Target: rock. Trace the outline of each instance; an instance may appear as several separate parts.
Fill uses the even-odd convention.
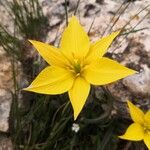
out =
[[[100,13],[100,6],[95,4],[96,5],[92,4],[87,4],[85,7],[86,10],[84,14],[84,17],[89,17],[94,15]]]
[[[4,50],[0,47],[0,131],[7,132],[9,128],[9,121],[8,123],[10,110],[12,99],[12,98],[11,94],[9,90],[12,89],[13,85],[12,74],[12,68],[10,60],[9,56],[8,58]]]
[[[96,0],[96,3],[101,4],[105,3],[104,2],[104,0]]]
[[[0,131],[5,132],[7,132],[9,128],[9,116],[12,100],[11,102],[12,97],[11,93],[7,91],[4,89],[0,89]]]
[[[9,57],[7,57],[5,52],[0,46],[0,88],[6,88],[10,86],[11,88],[12,86],[12,68],[11,63]]]
[[[3,26],[7,28],[11,34],[12,33],[13,33],[14,28],[13,27],[14,23],[12,19],[12,16],[10,15],[5,7],[3,7],[3,3],[4,4],[6,5],[7,3],[7,1],[0,1],[0,23],[3,23]],[[9,1],[8,2],[12,2],[12,0],[7,0]]]
[[[137,94],[142,95],[140,96],[150,97],[150,70],[147,65],[144,65],[143,68],[144,70],[141,72],[133,76],[130,76],[124,79],[123,80],[123,84],[127,87],[128,87],[131,92]]]
[[[130,100],[142,107],[144,110],[148,110],[150,107],[150,67],[149,63],[150,57],[148,52],[150,49],[145,46],[142,41],[141,35],[135,34],[139,36],[132,38],[128,38],[126,42],[128,43],[124,49],[125,50],[120,50],[120,52],[113,53],[114,58],[124,65],[130,68],[134,69],[139,72],[138,73],[134,75],[130,76],[112,84],[108,85],[108,87],[112,94],[115,98],[116,100],[114,106],[118,113],[122,115],[126,112],[125,111],[126,105],[122,103],[126,103],[127,100]],[[147,35],[144,36],[147,37]]]
[[[12,68],[11,59],[2,48],[1,46],[0,49],[0,131],[4,132],[8,132],[9,128],[9,117],[12,101],[12,94],[10,94],[14,92],[14,90]],[[19,62],[15,68],[15,69],[17,72],[16,79],[21,82],[20,77],[21,73],[20,69],[20,65]]]
[[[7,137],[3,138],[5,137],[0,137],[0,150],[13,150],[13,146],[12,142],[10,138],[5,138]]]
[[[40,1],[43,5],[43,7],[42,8],[45,16],[48,16],[49,20],[49,24],[51,28],[55,27],[61,24],[65,19],[65,2],[66,1],[62,0],[57,1],[59,0],[56,1],[58,2],[54,1],[49,2],[45,1]],[[69,12],[75,9],[76,5],[77,5],[76,1],[72,0],[68,0],[70,1],[67,1],[67,11]]]
[[[148,99],[149,94],[150,78],[149,80],[150,70],[150,64],[149,59],[150,61],[150,56],[148,52],[146,51],[150,51],[150,47],[149,50],[143,43],[141,36],[139,34],[139,37],[131,38],[128,39],[128,44],[124,50],[120,53],[113,54],[115,59],[116,59],[123,64],[129,67],[138,71],[139,73],[136,74],[127,78],[123,79],[123,81],[122,83],[132,91],[132,92],[138,94],[139,92],[141,96],[146,96],[146,94]]]

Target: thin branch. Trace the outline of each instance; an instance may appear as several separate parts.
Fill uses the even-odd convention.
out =
[[[66,26],[68,26],[68,15],[67,4],[67,0],[65,0],[65,10],[66,22]]]
[[[122,41],[118,43],[120,44],[111,52],[113,52],[120,47],[124,40],[126,39],[129,33],[133,33],[135,28],[150,14],[150,10],[149,12],[145,14],[143,18],[134,26],[132,27],[128,33],[128,34],[124,35],[126,36],[121,40]],[[130,19],[130,21],[131,21],[131,20]],[[139,30],[140,30],[140,29],[139,28]]]
[[[79,6],[80,0],[78,0],[77,3],[76,10],[75,8],[74,15],[76,15],[77,11]]]
[[[95,21],[96,16],[94,16],[93,20],[88,31],[88,36],[92,28]]]
[[[112,32],[112,30],[115,25],[120,18],[121,16],[129,6],[130,4],[129,2],[124,8],[122,11],[121,13],[120,11],[120,13],[116,19],[113,23],[108,32]]]
[[[124,4],[124,1],[117,10],[115,14],[111,19],[110,21],[107,25],[102,34],[102,38],[104,36],[105,32],[109,29],[110,25],[113,21],[118,13],[119,13],[121,9]]]

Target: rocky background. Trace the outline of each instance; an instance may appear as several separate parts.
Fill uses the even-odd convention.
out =
[[[137,13],[136,17],[132,20],[128,26],[128,28],[136,26],[137,23],[140,22],[135,29],[140,29],[147,28],[131,34],[127,37],[121,37],[117,39],[117,42],[114,42],[112,47],[109,50],[107,55],[112,58],[133,69],[137,70],[139,73],[107,86],[110,91],[115,98],[114,105],[114,111],[125,117],[127,113],[125,101],[129,99],[142,108],[146,110],[150,108],[150,28],[150,7],[147,8],[139,14],[137,14],[142,8],[146,7],[150,2],[149,0],[136,0],[132,2],[121,16],[113,28],[106,30],[107,25],[113,25],[110,22],[113,17],[123,2],[123,0],[81,0],[78,8],[77,15],[85,29],[89,34],[92,41],[94,41],[101,37],[103,34],[105,35],[110,32],[121,28]],[[4,50],[0,46],[0,132],[5,134],[0,139],[0,150],[11,150],[12,146],[11,142],[7,136],[7,132],[9,129],[9,118],[10,110],[12,102],[13,82],[12,71],[12,65],[9,56],[7,56]],[[48,43],[52,43],[58,46],[59,40],[65,26],[65,10],[64,8],[65,4],[64,0],[39,0],[43,10],[44,15],[48,17],[50,29],[47,34],[46,41]],[[0,4],[0,19],[6,27],[12,31],[13,24],[6,10]],[[77,0],[69,0],[67,4],[68,8],[69,16],[71,16],[77,5]],[[19,69],[18,78],[18,83],[25,84],[21,82],[23,82],[21,69]],[[98,98],[99,95],[99,88],[95,91]],[[139,21],[144,18],[142,22]],[[120,11],[124,10],[122,8]]]

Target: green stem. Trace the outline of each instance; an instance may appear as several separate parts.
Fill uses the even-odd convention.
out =
[[[67,0],[65,0],[65,9],[66,21],[66,26],[68,26],[68,15],[67,4]]]

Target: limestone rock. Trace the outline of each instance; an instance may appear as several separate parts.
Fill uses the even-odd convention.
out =
[[[13,150],[13,146],[12,142],[10,138],[0,137],[0,150]]]
[[[7,91],[4,89],[0,89],[0,131],[5,132],[7,132],[9,128],[9,116],[11,105],[11,104],[12,100],[11,102],[12,97],[11,93]]]
[[[146,96],[149,97],[150,97],[150,69],[146,66],[148,65],[144,65],[143,68],[144,70],[141,72],[133,76],[130,76],[124,79],[123,80],[123,84],[127,87],[128,87],[131,92],[137,94],[139,94],[146,97]]]

